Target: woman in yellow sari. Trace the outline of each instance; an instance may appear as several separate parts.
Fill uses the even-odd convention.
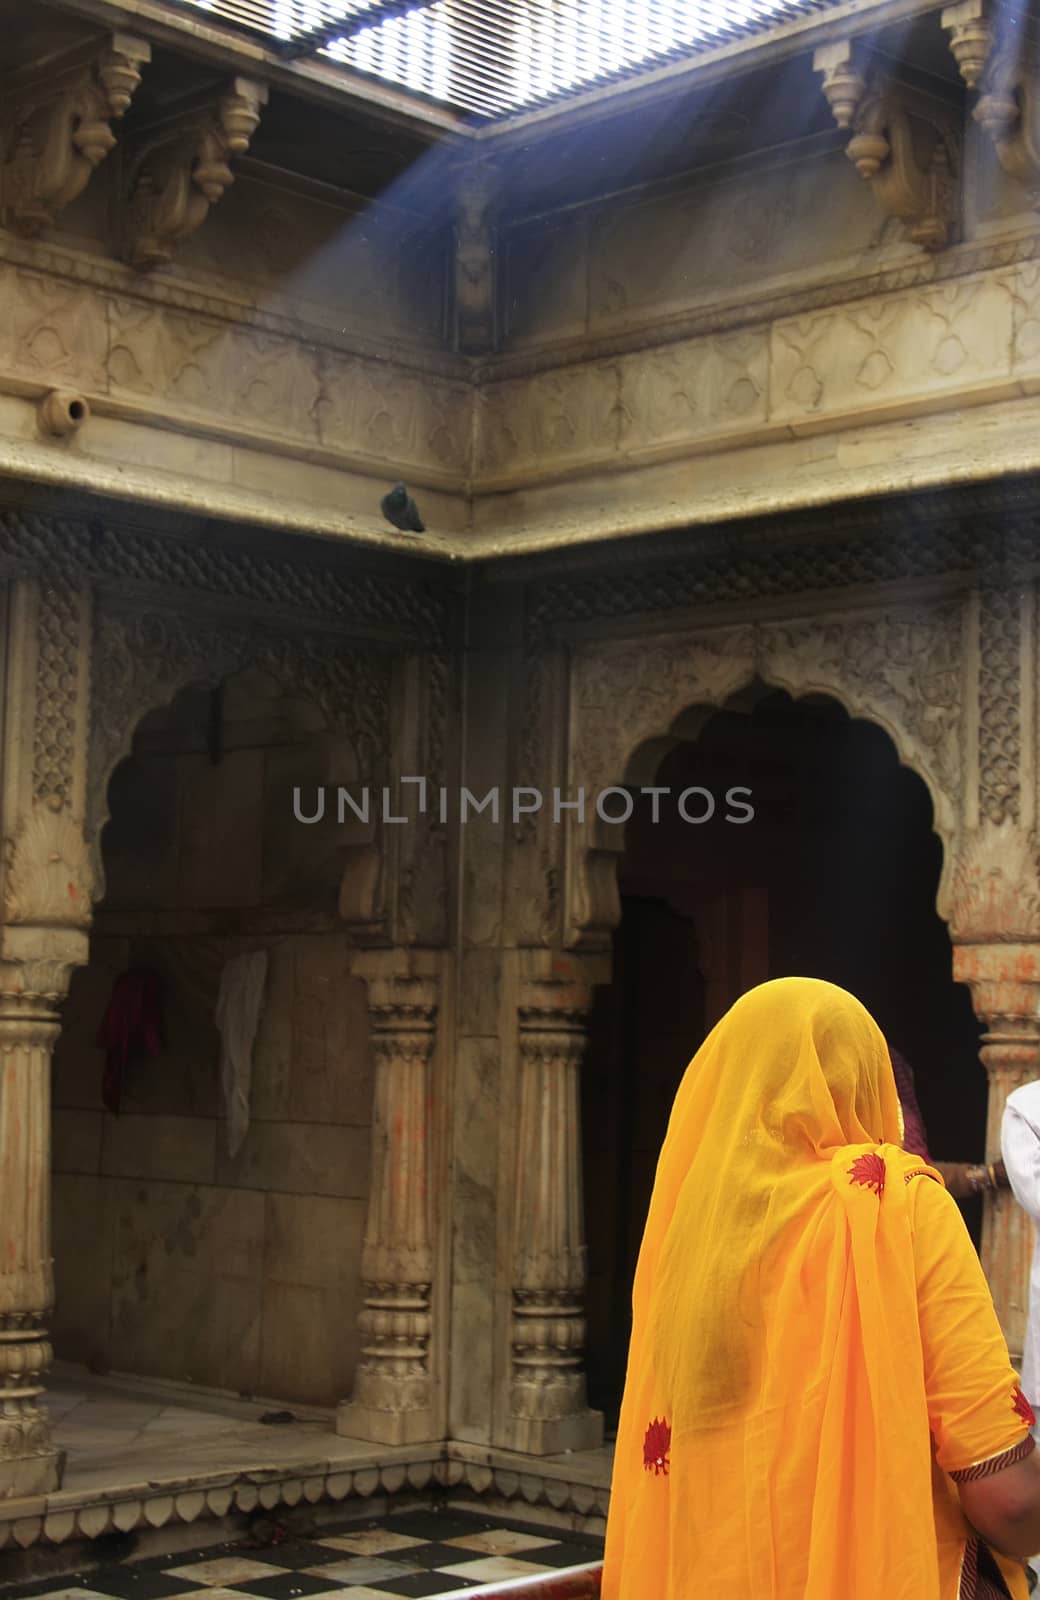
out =
[[[1022,1559],[1040,1544],[1040,1462],[1028,1433],[1033,1415],[1018,1385],[983,1275],[959,1211],[933,1168],[902,1150],[898,1095],[884,1038],[864,1008],[847,992],[818,980],[782,978],[743,995],[698,1051],[679,1088],[661,1155],[634,1284],[632,1340],[616,1448],[602,1587],[603,1600],[704,1600],[717,1595],[769,1600],[980,1600],[986,1595],[1028,1596]]]

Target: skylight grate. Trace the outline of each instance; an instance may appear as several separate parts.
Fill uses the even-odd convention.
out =
[[[349,68],[486,121],[557,100],[597,85],[613,82],[783,23],[831,10],[843,0],[424,0],[194,0],[181,2],[265,36],[291,57],[320,54]]]

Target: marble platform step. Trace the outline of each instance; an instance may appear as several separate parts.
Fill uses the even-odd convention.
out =
[[[383,1600],[467,1593],[477,1600],[500,1594],[515,1600],[598,1600],[602,1541],[530,1525],[445,1509],[397,1513],[360,1527],[355,1521],[308,1539],[280,1538],[273,1522],[267,1544],[230,1544],[122,1563],[105,1564],[61,1579],[0,1587],[3,1600]]]

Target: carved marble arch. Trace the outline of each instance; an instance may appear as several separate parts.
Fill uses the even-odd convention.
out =
[[[192,625],[187,619],[157,614],[104,614],[96,620],[93,664],[87,784],[86,835],[94,872],[94,902],[105,896],[101,833],[110,819],[109,790],[115,770],[131,753],[135,733],[150,713],[170,708],[186,691],[225,689],[248,673],[265,680],[282,695],[309,704],[313,711],[315,733],[334,733],[344,761],[343,781],[350,784],[385,772],[388,760],[390,663],[380,652],[347,649],[337,642],[288,637],[254,630]],[[376,848],[370,839],[361,847],[369,854]]]
[[[690,740],[719,708],[747,705],[763,692],[780,688],[796,699],[822,696],[841,704],[850,716],[875,723],[889,735],[901,763],[917,773],[929,790],[933,805],[933,828],[943,844],[944,860],[937,902],[938,913],[948,919],[963,778],[964,714],[963,600],[906,609],[779,621],[704,632],[577,646],[572,653],[570,790],[586,790],[587,825],[568,825],[567,943],[573,947],[602,948],[621,916],[616,873],[625,830],[596,816],[595,795],[613,786],[652,784],[665,755],[678,743]]]

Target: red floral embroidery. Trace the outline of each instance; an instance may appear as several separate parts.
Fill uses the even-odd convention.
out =
[[[670,1448],[671,1430],[666,1420],[655,1418],[650,1424],[646,1432],[643,1449],[645,1470],[652,1471],[656,1474],[667,1474],[669,1469],[668,1453]]]
[[[1031,1429],[1036,1423],[1036,1417],[1032,1407],[1020,1387],[1016,1385],[1013,1394],[1013,1407],[1015,1411],[1027,1424]]]
[[[886,1168],[884,1160],[876,1151],[857,1157],[849,1171],[849,1175],[853,1183],[873,1189],[880,1199],[885,1185]]]

